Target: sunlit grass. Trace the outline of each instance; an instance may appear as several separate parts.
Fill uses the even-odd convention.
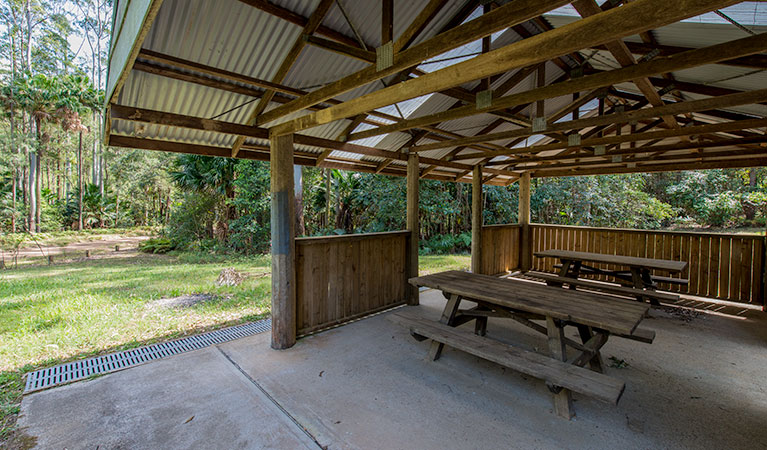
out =
[[[168,256],[136,254],[120,258],[98,259],[48,266],[23,267],[13,270],[0,271],[0,447],[4,438],[12,434],[23,387],[23,376],[28,371],[102,353],[125,349],[269,316],[271,284],[269,256],[243,257],[189,253]],[[464,270],[470,266],[470,255],[427,255],[420,257],[420,274],[449,270]],[[202,292],[215,296],[214,300],[187,307],[165,308],[155,305],[155,300]],[[215,282],[221,270],[228,266],[248,275],[239,287],[217,286]]]
[[[265,257],[205,260],[199,257],[192,261],[187,257],[161,257],[148,255],[129,258],[88,261],[59,266],[30,267],[1,273],[0,282],[0,371],[11,370],[25,364],[39,364],[45,361],[70,357],[162,337],[182,335],[190,330],[260,318],[268,314],[270,283],[268,277],[249,277],[237,287],[217,286],[214,282],[223,267],[233,267],[242,272],[263,273],[269,271],[269,259]],[[216,296],[215,300],[185,308],[159,308],[152,305],[153,300],[195,293],[204,293]]]
[[[446,255],[423,255],[419,256],[419,275],[425,275],[450,270],[468,270],[471,265],[471,256],[468,254],[450,254]]]

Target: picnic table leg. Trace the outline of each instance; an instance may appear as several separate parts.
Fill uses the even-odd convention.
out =
[[[477,317],[475,320],[475,334],[482,336],[486,336],[487,329],[488,317]],[[490,309],[482,306],[478,306],[477,309],[480,310],[490,310]]]
[[[604,373],[604,364],[603,360],[599,351],[598,350],[589,362],[590,367],[594,372]],[[577,327],[583,344],[585,344],[595,335],[591,327],[583,325],[578,325]]]
[[[636,267],[632,267],[630,268],[632,279],[634,289],[644,290],[645,286],[644,281],[643,281],[640,268]],[[644,302],[646,298],[644,295],[638,294],[636,297],[639,302]]]
[[[569,277],[570,277],[577,280],[579,276],[582,263],[581,261],[574,261],[572,265],[571,266]],[[571,285],[568,287],[572,290],[576,290],[576,286],[575,285]]]
[[[564,259],[560,259],[562,266],[559,272],[558,277],[566,277],[570,269],[572,262],[571,260]],[[552,286],[558,287],[562,287],[564,283],[559,283],[555,281],[546,281],[547,285]]]
[[[444,324],[452,326],[460,303],[461,297],[451,293],[441,317],[439,321]],[[432,341],[428,356],[428,360],[435,361],[439,358],[444,347],[444,344],[436,341]]]
[[[641,278],[644,285],[645,289],[653,291],[657,290],[656,289],[656,284],[653,282],[650,270],[645,268],[641,270]],[[659,306],[661,304],[657,298],[650,297],[649,299],[651,304],[655,306]]]
[[[546,317],[548,341],[549,350],[552,358],[563,361],[567,361],[564,328],[559,322],[550,317]],[[572,397],[570,391],[556,386],[552,391],[554,392],[554,404],[555,412],[561,417],[571,419],[574,415],[572,408]]]

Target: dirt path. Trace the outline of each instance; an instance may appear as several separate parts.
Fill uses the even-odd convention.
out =
[[[50,245],[32,246],[28,246],[20,250],[18,256],[20,262],[26,259],[47,258],[49,255],[67,258],[76,257],[85,257],[86,251],[90,251],[91,257],[107,257],[112,254],[134,253],[138,251],[138,244],[142,241],[149,239],[149,236],[124,236],[116,235],[100,235],[98,240],[72,243],[62,246]],[[115,250],[115,246],[119,246],[119,252]]]

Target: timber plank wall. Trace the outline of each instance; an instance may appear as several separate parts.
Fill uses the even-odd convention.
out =
[[[673,260],[688,262],[688,269],[672,277],[689,279],[689,286],[659,283],[661,290],[764,306],[765,284],[765,236],[754,235],[656,231],[531,224],[532,252],[556,249]],[[533,257],[533,270],[555,273],[554,264],[559,262],[552,258],[541,258]],[[596,267],[614,269],[619,267],[595,263]],[[608,280],[603,276],[592,276],[591,279]],[[656,271],[655,275],[666,276],[670,274]]]
[[[383,233],[356,234],[326,237],[296,238],[296,269],[297,335],[304,335],[405,303],[407,299],[407,255],[409,230]]]
[[[517,224],[506,224],[504,225],[491,225],[482,227],[481,246],[481,273],[492,275],[500,274],[509,272],[519,268],[520,262],[520,243],[521,225]]]

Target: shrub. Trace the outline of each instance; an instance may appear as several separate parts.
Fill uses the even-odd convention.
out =
[[[145,253],[160,254],[164,254],[170,251],[175,249],[175,246],[169,238],[161,237],[157,238],[154,238],[144,241],[139,244],[139,250]]]

